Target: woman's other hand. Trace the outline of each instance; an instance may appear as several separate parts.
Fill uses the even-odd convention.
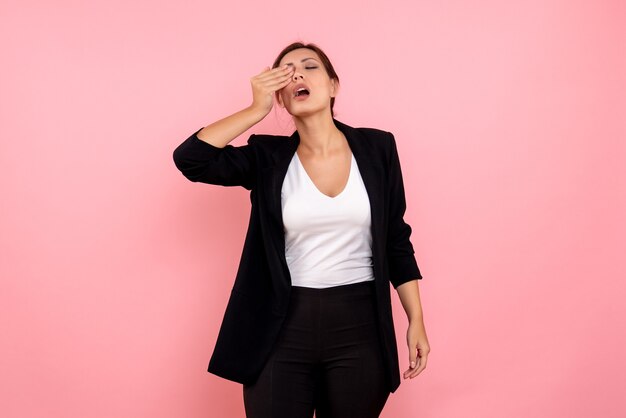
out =
[[[403,374],[404,379],[413,378],[423,371],[427,363],[427,358],[430,351],[430,347],[427,338],[424,324],[422,320],[417,319],[410,322],[407,331],[407,341],[409,352],[409,368]]]

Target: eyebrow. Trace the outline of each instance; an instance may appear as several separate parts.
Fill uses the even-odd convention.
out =
[[[317,61],[316,59],[311,57],[308,57],[301,60],[301,62],[303,62],[307,60],[313,60]],[[282,64],[285,65],[289,65],[294,63],[290,62],[288,63]]]

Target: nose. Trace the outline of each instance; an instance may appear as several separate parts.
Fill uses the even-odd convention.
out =
[[[302,78],[302,75],[296,70],[294,70],[294,73],[292,78],[294,81],[298,79],[298,77]]]

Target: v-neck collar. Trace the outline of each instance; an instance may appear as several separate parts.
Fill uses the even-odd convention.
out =
[[[306,170],[299,157],[297,151],[294,153],[294,157],[297,161],[300,170],[304,177],[306,177],[307,181],[316,191],[320,195],[328,199],[332,200],[336,200],[345,194],[352,180],[355,162],[355,158],[351,151],[350,156],[350,165],[348,178],[343,188],[340,193],[332,197],[320,191],[311,178]]]

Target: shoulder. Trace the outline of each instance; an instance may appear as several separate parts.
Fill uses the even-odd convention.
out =
[[[248,143],[261,143],[265,144],[274,143],[285,140],[290,138],[289,136],[281,135],[264,134],[260,133],[251,134],[248,140]]]
[[[269,160],[275,152],[284,147],[288,147],[291,140],[290,136],[265,134],[251,134],[247,141],[248,146],[259,159],[260,161]]]
[[[393,134],[389,131],[382,129],[370,127],[358,127],[354,130],[359,133],[370,152],[374,153],[380,156],[384,156],[388,158],[395,148],[395,139]]]
[[[247,141],[248,144],[253,145],[260,145],[271,146],[280,143],[280,141],[284,141],[290,137],[286,136],[280,135],[260,134],[251,134]]]
[[[247,141],[248,144],[257,148],[266,150],[271,151],[284,144],[290,140],[289,136],[280,135],[262,134],[251,134]]]
[[[356,127],[355,130],[368,139],[373,142],[377,142],[381,144],[388,144],[392,139],[393,135],[391,132],[381,129],[369,127]]]
[[[370,127],[357,127],[353,128],[355,129],[362,133],[371,137],[384,137],[390,134],[391,133],[387,131],[382,129]]]

